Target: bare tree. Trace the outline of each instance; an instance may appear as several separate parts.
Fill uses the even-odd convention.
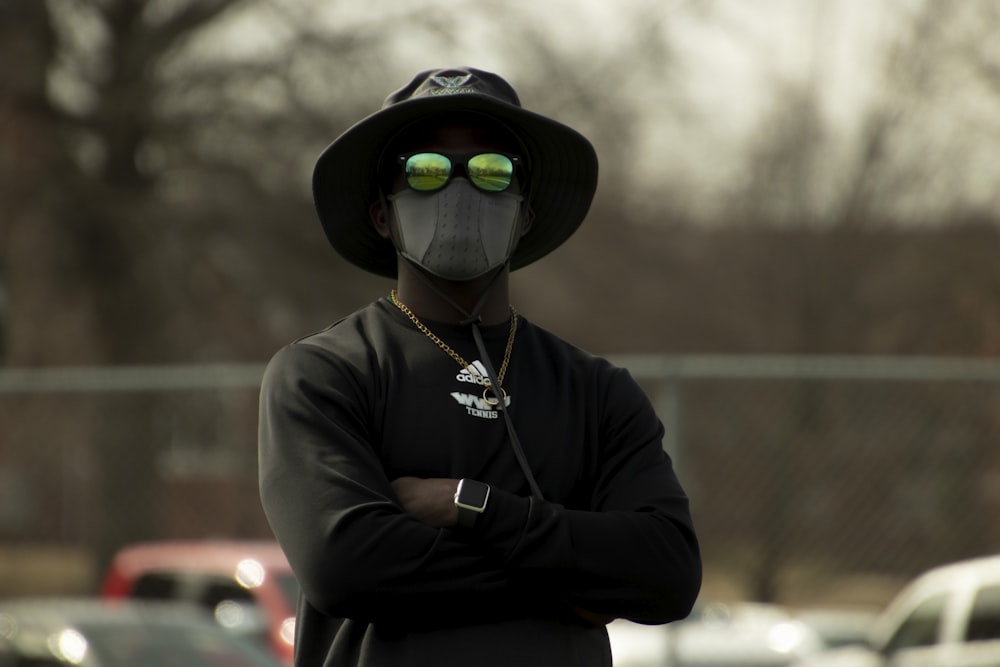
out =
[[[61,0],[57,2],[0,3],[2,90],[0,124],[5,148],[0,166],[1,195],[5,208],[0,251],[10,292],[6,362],[15,366],[76,363],[107,365],[200,360],[261,360],[281,344],[380,294],[386,284],[340,262],[328,247],[312,208],[309,186],[312,163],[326,141],[375,108],[397,75],[390,45],[396,33],[446,52],[455,31],[456,13],[377,2],[362,12],[317,1],[276,4],[249,0]],[[93,544],[99,566],[120,542],[150,536],[156,529],[157,457],[176,434],[169,415],[175,404],[159,396],[142,394],[107,402],[111,407],[36,422],[44,440],[72,438],[94,464]],[[542,29],[511,30],[524,58],[511,57],[511,71],[524,71],[520,88],[532,108],[552,111],[569,122],[584,119],[608,147],[606,165],[626,155],[634,128],[622,90],[628,83],[626,58],[580,67],[547,41]],[[211,433],[212,405],[204,405],[202,419]],[[252,461],[232,473],[253,478]],[[480,8],[470,2],[465,19]],[[605,88],[592,85],[595,72]],[[649,45],[659,38],[650,28]],[[503,19],[516,26],[516,14]]]
[[[305,176],[321,143],[359,115],[358,105],[375,106],[357,88],[359,81],[384,77],[386,63],[372,56],[371,42],[382,39],[384,27],[367,19],[350,25],[311,20],[322,3],[290,3],[282,10],[249,1],[225,0],[137,3],[126,0],[0,3],[3,63],[10,68],[0,101],[0,127],[5,134],[2,173],[4,264],[10,289],[8,363],[19,365],[50,363],[128,364],[198,359],[256,359],[305,327],[310,304],[335,301],[355,288],[339,280],[315,225]],[[108,411],[76,424],[76,439],[98,463],[94,488],[99,495],[94,538],[100,564],[122,540],[146,537],[154,527],[157,450],[171,434],[150,431],[159,399],[151,395],[124,398]],[[241,38],[229,32],[246,12],[255,12],[256,44],[233,59]],[[274,255],[297,258],[283,265],[275,262]]]
[[[740,262],[719,262],[745,299],[728,312],[731,331],[781,341],[782,350],[803,354],[828,354],[848,350],[865,352],[886,326],[886,315],[898,307],[888,302],[875,309],[869,298],[898,251],[885,245],[887,227],[967,222],[978,196],[973,156],[984,149],[971,140],[964,122],[984,100],[973,74],[991,82],[990,56],[997,57],[992,38],[1000,15],[990,3],[957,4],[932,1],[899,6],[882,48],[882,68],[854,134],[834,133],[822,111],[823,62],[828,56],[821,16],[829,6],[813,5],[814,46],[800,80],[776,76],[771,102],[743,159],[748,173],[742,188],[736,189],[729,220],[738,227],[756,231],[753,239],[731,232],[720,235],[720,243],[748,243]],[[774,479],[758,500],[757,550],[751,584],[752,595],[770,601],[780,597],[779,575],[790,556],[785,536],[810,481],[789,473],[806,468],[808,459],[822,456],[823,430],[830,420],[823,388],[804,383],[789,399],[781,438],[759,451]],[[957,331],[955,320],[948,320],[952,334],[937,331],[935,344],[924,338],[921,349],[940,351]],[[942,231],[937,238],[940,248],[960,248],[967,231]],[[980,117],[972,129],[996,137],[995,113]],[[912,323],[911,335],[925,335],[936,325]],[[980,275],[980,289],[993,293],[992,277]],[[893,298],[905,303],[909,289],[894,290]],[[939,310],[951,310],[946,298],[936,299]],[[915,269],[913,284],[924,284],[924,277]],[[971,271],[973,267],[953,267],[958,274]],[[942,321],[925,310],[919,317]],[[989,326],[991,319],[979,319],[975,326]],[[939,289],[924,290],[925,299]],[[923,273],[936,263],[925,262]],[[871,251],[882,246],[881,257]]]

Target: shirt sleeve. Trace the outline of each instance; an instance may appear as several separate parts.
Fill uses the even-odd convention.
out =
[[[662,449],[663,428],[645,394],[625,369],[610,369],[598,382],[606,388],[597,428],[601,458],[590,509],[569,509],[553,502],[520,499],[498,491],[482,523],[476,529],[482,544],[527,579],[555,590],[573,604],[605,618],[624,618],[643,623],[662,623],[687,617],[700,590],[702,573],[699,547],[691,518],[688,499],[675,474],[670,457]],[[530,504],[527,520],[512,508],[526,501]]]
[[[309,604],[328,616],[388,623],[405,623],[410,627],[479,621],[523,613],[523,593],[509,577],[502,561],[453,531],[430,528],[405,514],[370,443],[371,370],[332,354],[320,347],[299,343],[282,348],[268,364],[261,387],[258,443],[260,495],[270,526],[286,554]]]
[[[329,616],[416,627],[499,620],[532,614],[580,619],[567,611],[576,607],[606,618],[620,617],[657,624],[687,616],[700,585],[700,561],[685,495],[661,446],[662,428],[644,394],[626,371],[610,372],[599,378],[601,403],[596,416],[601,459],[589,509],[568,509],[560,504],[524,498],[494,487],[487,510],[472,531],[434,529],[409,517],[398,502],[372,443],[375,364],[363,352],[347,359],[305,342],[279,350],[268,366],[261,387],[259,433],[260,491],[264,510],[310,605]]]

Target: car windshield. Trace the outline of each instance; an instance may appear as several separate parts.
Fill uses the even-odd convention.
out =
[[[79,662],[85,655],[92,652],[98,665],[109,667],[276,667],[275,661],[250,643],[231,636],[212,626],[159,624],[142,626],[136,625],[80,624],[79,631],[67,630],[60,636],[66,643],[66,650],[77,653],[75,662]]]

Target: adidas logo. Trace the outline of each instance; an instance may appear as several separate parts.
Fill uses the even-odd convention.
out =
[[[456,375],[456,379],[460,382],[475,384],[481,386],[489,386],[490,382],[488,378],[488,374],[485,367],[481,361],[477,360],[464,368]]]

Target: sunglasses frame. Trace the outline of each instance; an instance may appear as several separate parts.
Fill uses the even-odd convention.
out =
[[[509,189],[522,164],[520,156],[498,151],[486,151],[457,156],[448,155],[437,151],[419,151],[400,155],[397,159],[402,170],[407,187],[417,192],[426,193],[435,192],[443,188],[451,181],[455,174],[456,167],[461,165],[469,182],[475,187],[483,192],[492,193],[504,192]],[[499,155],[508,159],[511,163],[512,167],[509,181],[501,190],[481,187],[473,178],[469,172],[468,162],[482,155]],[[414,157],[425,154],[443,157],[448,160],[449,166],[447,177],[440,186],[430,189],[423,189],[415,188],[410,182],[410,177],[407,173],[407,163]]]

